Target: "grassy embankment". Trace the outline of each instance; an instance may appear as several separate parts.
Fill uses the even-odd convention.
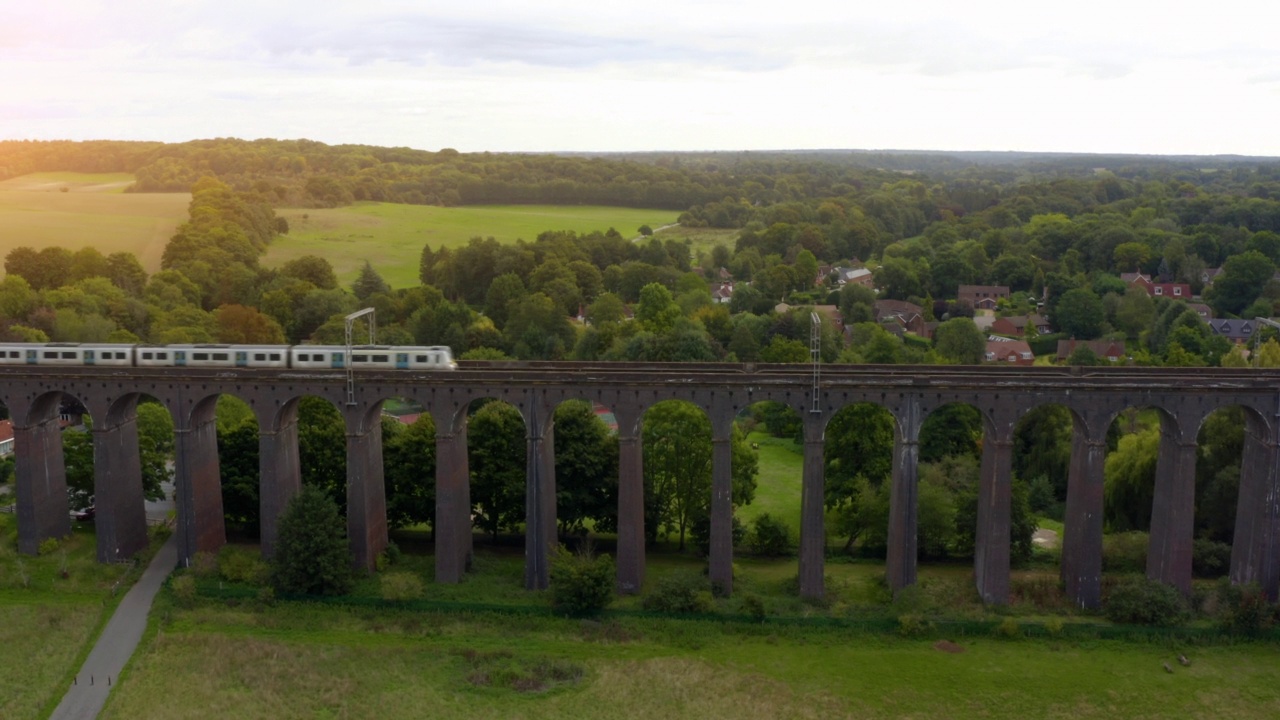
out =
[[[450,208],[382,203],[358,203],[352,206],[332,209],[284,209],[277,212],[289,222],[291,233],[274,241],[262,263],[273,267],[307,254],[319,255],[329,260],[342,283],[351,283],[367,259],[392,287],[408,287],[418,284],[418,268],[423,245],[430,244],[433,249],[464,246],[472,237],[493,237],[505,244],[520,239],[532,242],[546,230],[570,230],[582,233],[616,228],[624,237],[633,238],[642,224],[656,228],[675,221],[678,211],[582,206],[542,206],[528,205],[474,206]]]
[[[95,539],[90,527],[76,526],[69,538],[60,542],[58,548],[36,558],[17,554],[15,515],[0,512],[0,717],[17,719],[42,717],[55,707],[117,603],[139,573],[130,564],[100,565],[95,560]]]
[[[87,246],[95,247],[105,255],[121,251],[134,253],[149,273],[159,270],[164,247],[178,226],[187,219],[190,195],[182,193],[158,194],[125,194],[122,190],[134,181],[130,174],[88,174],[59,172],[32,174],[0,182],[0,260],[17,246],[29,246],[38,249],[49,246],[59,246],[74,251]]]

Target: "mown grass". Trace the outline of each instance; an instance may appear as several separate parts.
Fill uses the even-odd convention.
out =
[[[289,222],[290,233],[274,241],[262,263],[274,268],[303,255],[319,255],[329,260],[342,283],[351,283],[367,259],[392,287],[408,287],[418,284],[419,261],[423,246],[429,244],[433,249],[462,247],[473,237],[493,237],[505,244],[520,239],[533,242],[540,233],[550,230],[605,231],[612,226],[629,239],[638,236],[638,228],[646,223],[654,228],[676,221],[676,211],[586,206],[553,206],[519,205],[456,207],[452,208],[367,202],[336,209],[285,209],[276,211]]]
[[[57,704],[107,618],[138,574],[130,564],[102,565],[95,561],[95,538],[90,528],[79,526],[53,550],[36,558],[20,555],[16,550],[16,523],[12,514],[0,514],[0,718],[33,718],[43,716]]]
[[[74,251],[87,246],[95,247],[105,255],[115,252],[133,252],[149,273],[159,270],[164,247],[178,226],[187,219],[190,194],[123,194],[123,188],[132,182],[132,175],[118,174],[41,173],[11,179],[0,184],[0,259],[19,245],[39,249],[50,246],[59,246]]]
[[[378,610],[309,603],[229,605],[209,600],[183,610],[162,599],[153,620],[154,631],[111,698],[103,718],[521,717],[686,718],[860,717],[1107,718],[1125,717],[1262,718],[1280,714],[1280,652],[1275,645],[1259,643],[1195,647],[1175,641],[1132,642],[1052,639],[998,639],[988,635],[950,638],[964,652],[940,652],[937,636],[911,639],[834,628],[629,617],[587,621],[544,616]],[[570,680],[550,687],[496,686],[473,683],[477,658],[499,658],[519,667],[567,667]],[[1192,664],[1182,668],[1174,659],[1183,652]]]
[[[758,516],[765,513],[784,519],[798,538],[801,514],[800,504],[803,466],[802,448],[790,439],[777,438],[763,432],[751,432],[747,440],[757,444],[758,472],[755,496],[750,504],[737,509],[737,517],[748,526]]]

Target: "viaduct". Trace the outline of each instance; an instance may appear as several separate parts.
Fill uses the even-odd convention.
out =
[[[93,419],[98,559],[107,562],[130,556],[147,544],[135,408],[144,395],[158,399],[174,417],[176,436],[175,479],[180,562],[225,544],[214,408],[219,394],[238,396],[252,407],[260,427],[261,551],[272,554],[279,513],[300,487],[297,409],[302,396],[322,396],[341,411],[346,427],[348,534],[354,566],[370,570],[388,541],[379,426],[382,400],[408,397],[429,409],[437,429],[436,580],[458,583],[470,562],[472,536],[467,448],[467,408],[474,399],[497,398],[519,408],[527,428],[526,587],[546,588],[556,532],[553,411],[561,401],[580,398],[609,407],[617,417],[620,448],[617,590],[638,593],[645,577],[641,426],[645,410],[661,400],[684,399],[705,410],[713,429],[710,579],[728,593],[732,588],[731,429],[735,416],[754,402],[770,400],[787,404],[802,418],[804,430],[800,594],[820,598],[824,592],[824,430],[831,416],[847,405],[871,402],[885,407],[896,420],[886,574],[895,592],[916,582],[918,438],[928,414],[949,403],[969,403],[981,412],[984,428],[974,574],[977,589],[987,604],[1009,601],[1012,439],[1017,420],[1038,405],[1057,404],[1069,409],[1074,425],[1062,557],[1062,578],[1068,595],[1083,608],[1099,606],[1103,534],[1103,469],[1107,428],[1127,408],[1155,408],[1162,421],[1146,575],[1190,593],[1197,433],[1208,415],[1223,407],[1243,407],[1246,430],[1230,576],[1235,583],[1258,582],[1273,600],[1280,589],[1280,372],[1260,370],[1121,368],[1016,368],[965,366],[822,366],[820,377],[807,365],[579,363],[464,363],[454,372],[373,371],[360,373],[351,395],[343,371],[162,368],[0,367],[0,396],[14,420],[20,551],[34,554],[42,540],[70,532],[58,410],[64,393],[81,401]]]

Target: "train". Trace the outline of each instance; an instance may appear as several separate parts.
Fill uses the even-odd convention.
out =
[[[347,346],[315,345],[292,345],[183,344],[158,345],[112,343],[0,343],[0,365],[139,367],[281,368],[298,369],[347,369]],[[457,368],[449,346],[402,346],[360,345],[351,347],[350,369],[450,371]]]

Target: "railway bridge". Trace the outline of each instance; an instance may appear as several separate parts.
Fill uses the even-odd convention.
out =
[[[151,396],[168,408],[176,427],[175,479],[180,562],[225,544],[215,421],[216,398],[227,393],[248,402],[260,426],[261,551],[272,554],[279,514],[300,487],[297,408],[303,396],[324,397],[342,412],[346,428],[348,535],[354,566],[371,570],[388,537],[381,455],[380,417],[383,400],[406,397],[427,407],[436,425],[436,581],[459,582],[469,563],[472,535],[467,446],[467,409],[474,400],[495,397],[520,410],[527,429],[526,540],[525,585],[546,588],[556,534],[553,410],[565,399],[583,399],[609,407],[617,418],[620,449],[617,561],[617,590],[638,593],[645,575],[641,426],[646,408],[667,399],[687,400],[707,412],[713,431],[710,579],[728,593],[732,588],[731,430],[736,415],[755,402],[772,400],[792,407],[803,421],[804,445],[799,587],[803,597],[824,595],[824,432],[830,417],[847,405],[872,402],[889,410],[895,421],[887,577],[895,592],[916,582],[918,440],[927,415],[948,403],[970,404],[980,412],[984,428],[974,578],[983,600],[997,605],[1008,601],[1012,446],[1015,425],[1026,412],[1048,403],[1066,407],[1074,418],[1061,573],[1068,595],[1082,607],[1100,604],[1103,526],[1103,468],[1107,430],[1114,418],[1128,408],[1154,408],[1162,420],[1146,575],[1189,593],[1191,585],[1197,433],[1209,414],[1224,407],[1243,407],[1246,428],[1230,575],[1234,582],[1259,582],[1273,600],[1280,589],[1280,372],[1267,370],[952,366],[822,366],[820,378],[806,365],[588,363],[464,363],[454,372],[372,371],[358,373],[353,397],[344,372],[259,369],[0,367],[0,398],[11,412],[15,433],[19,550],[34,554],[42,540],[70,532],[58,410],[64,394],[80,400],[93,419],[98,558],[106,562],[130,556],[147,544],[135,409],[140,398]]]

